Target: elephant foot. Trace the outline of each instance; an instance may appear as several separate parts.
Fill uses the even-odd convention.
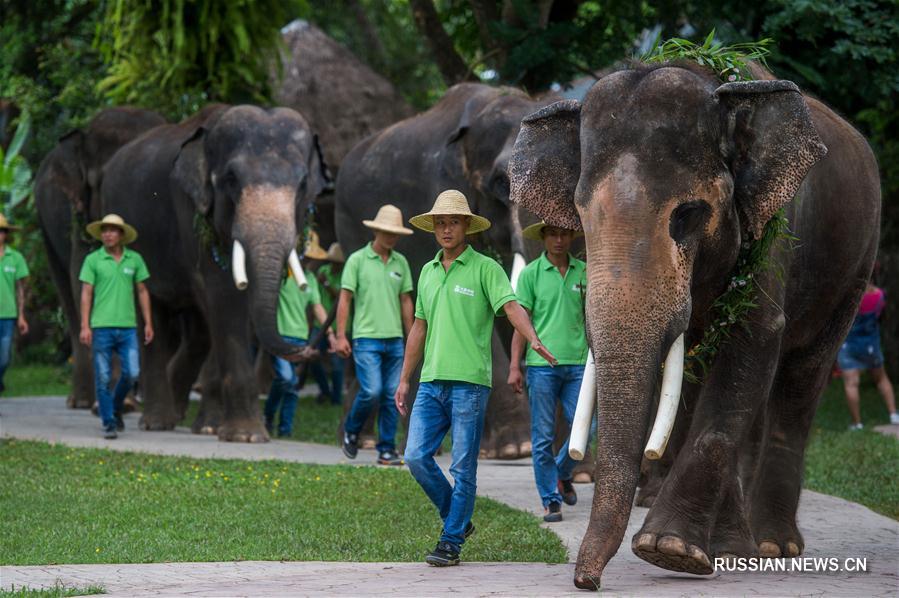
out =
[[[139,404],[133,397],[129,396],[124,399],[123,405],[123,412],[126,414],[135,412],[139,411]]]
[[[600,588],[599,578],[595,579],[589,576],[576,574],[574,578],[574,585],[579,589],[593,591],[598,591]]]
[[[757,526],[754,532],[754,536],[757,540],[758,556],[765,558],[797,557],[804,553],[804,540],[795,523],[795,519],[791,521],[778,523],[772,522],[766,525]]]
[[[218,429],[218,437],[220,441],[233,442],[261,443],[268,442],[270,438],[261,421],[241,419],[243,420],[228,421],[224,422]]]
[[[636,556],[659,567],[669,570],[690,573],[700,575],[707,575],[713,573],[711,562],[707,554],[703,549],[696,545],[685,541],[681,538],[673,535],[649,533],[641,531],[637,533],[632,541],[632,550]]]
[[[377,447],[377,442],[375,438],[371,437],[365,437],[361,439],[361,443],[359,444],[359,448],[366,450],[373,450]]]
[[[221,416],[215,415],[207,414],[201,409],[191,426],[191,431],[193,434],[206,435],[216,435],[221,424]]]
[[[574,473],[572,481],[577,484],[584,484],[594,482],[593,478],[592,473],[585,471]]]
[[[174,413],[166,414],[148,413],[144,411],[139,423],[139,429],[147,431],[165,431],[174,430],[177,423],[177,417]]]
[[[746,536],[729,534],[725,537],[715,537],[713,533],[710,547],[712,555],[717,558],[756,557],[759,555],[757,546],[751,537]]]

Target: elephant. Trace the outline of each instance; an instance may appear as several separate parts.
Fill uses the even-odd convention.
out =
[[[472,238],[475,247],[501,257],[508,265],[514,253],[525,255],[535,249],[524,244],[520,219],[529,217],[510,208],[507,164],[522,117],[552,102],[552,97],[538,102],[519,90],[464,82],[450,88],[439,102],[426,112],[399,122],[365,139],[354,147],[343,160],[336,184],[335,219],[338,240],[346,252],[355,251],[370,239],[370,232],[362,226],[362,219],[373,217],[381,204],[392,203],[401,209],[405,217],[427,211],[440,191],[450,188],[458,189],[466,195],[473,211],[492,221],[491,229]],[[530,455],[530,425],[527,398],[515,395],[506,385],[512,327],[498,321],[493,344],[493,385],[482,443],[482,457],[512,459]],[[400,240],[396,248],[407,257],[414,277],[440,248],[433,240],[425,241],[420,233]]]
[[[600,78],[581,102],[565,99],[525,117],[510,161],[511,199],[556,225],[584,230],[587,253],[587,333],[595,359],[598,434],[594,501],[575,569],[575,586],[598,590],[604,567],[620,547],[630,515],[661,365],[682,334],[693,348],[710,326],[720,326],[711,305],[730,285],[741,250],[760,239],[768,221],[783,208],[792,236],[777,236],[769,253],[770,265],[756,274],[755,307],[729,331],[700,382],[684,386],[692,415],[677,454],[630,548],[638,557],[667,570],[711,574],[710,558],[731,556],[790,557],[802,554],[805,544],[796,523],[806,441],[818,401],[872,269],[879,237],[880,187],[876,161],[864,138],[823,103],[802,93],[798,87],[752,64],[753,80],[721,83],[714,72],[688,62],[635,65]],[[674,357],[662,381],[677,380],[683,371]]]
[[[155,127],[119,150],[105,166],[102,202],[105,212],[115,212],[137,228],[139,236],[133,247],[144,257],[151,275],[149,281],[156,337],[145,349],[141,376],[146,400],[140,427],[149,430],[171,429],[184,415],[189,390],[207,356],[200,413],[193,425],[193,432],[216,433],[222,441],[266,442],[269,438],[260,415],[251,347],[257,342],[266,351],[292,360],[300,357],[300,349],[284,341],[278,333],[276,318],[281,279],[288,261],[298,281],[303,280],[294,248],[305,227],[310,204],[326,184],[324,164],[317,139],[302,115],[290,109],[213,104],[180,123]]]
[[[68,407],[89,408],[94,402],[93,369],[90,350],[79,343],[80,314],[79,308],[80,284],[78,277],[82,261],[95,244],[83,231],[87,222],[99,218],[100,190],[103,164],[122,146],[142,133],[167,121],[154,111],[130,107],[117,107],[102,110],[85,127],[66,134],[42,161],[35,178],[34,197],[38,220],[47,254],[50,273],[67,321],[73,359],[72,391],[68,399]]]

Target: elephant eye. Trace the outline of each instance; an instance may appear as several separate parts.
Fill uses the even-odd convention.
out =
[[[689,236],[696,232],[707,220],[711,212],[711,208],[709,204],[702,200],[696,200],[683,203],[672,211],[669,227],[669,235],[679,244],[683,244]]]

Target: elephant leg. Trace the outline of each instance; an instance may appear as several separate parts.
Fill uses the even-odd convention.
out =
[[[509,368],[509,357],[497,331],[494,330],[492,340],[492,357],[493,363],[492,390],[489,400],[480,450],[480,457],[491,459],[515,459],[531,456],[530,414],[527,394],[518,395],[510,389],[506,381]]]
[[[723,558],[742,557],[753,557],[758,555],[756,544],[751,533],[747,509],[746,498],[738,477],[734,476],[724,492],[723,499],[719,508],[717,518],[712,529],[710,539],[710,556]]]
[[[157,303],[153,303],[152,310],[155,336],[153,342],[143,347],[140,388],[144,404],[143,413],[139,424],[141,429],[151,431],[172,430],[182,417],[176,406],[167,374],[167,367],[178,346],[179,340],[178,322],[174,314]]]
[[[737,461],[738,449],[750,430],[758,409],[767,401],[779,357],[784,318],[776,307],[768,305],[768,310],[760,307],[748,329],[735,333],[719,352],[699,398],[689,434],[643,524],[632,540],[632,550],[639,557],[662,568],[697,574],[712,574],[710,537],[727,491],[736,481],[738,473]]]
[[[808,345],[809,349],[790,355],[780,370],[773,389],[761,450],[760,465],[752,488],[751,517],[753,531],[760,557],[793,557],[804,553],[804,541],[796,523],[796,511],[798,506],[804,469],[804,451],[819,398],[827,382],[840,339],[822,338]],[[822,347],[834,347],[829,352]]]
[[[192,312],[182,315],[182,329],[181,341],[177,350],[167,366],[167,374],[173,397],[176,410],[179,416],[179,421],[183,420],[186,415],[189,402],[189,395],[191,387],[198,377],[210,347],[208,334],[198,313]]]
[[[221,307],[221,298],[207,297],[208,308],[206,313],[213,355],[217,365],[222,412],[222,419],[217,431],[219,440],[238,442],[269,442],[269,436],[265,429],[259,403],[259,396],[247,330],[247,321],[243,318],[234,318],[234,312]],[[207,293],[214,294],[213,289],[207,289]]]
[[[202,366],[199,374],[202,393],[198,413],[191,426],[191,431],[195,434],[216,435],[224,417],[224,413],[221,386],[221,377],[214,355],[210,352]]]

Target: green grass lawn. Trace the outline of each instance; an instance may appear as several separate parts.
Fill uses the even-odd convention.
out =
[[[408,471],[367,467],[307,465],[272,461],[206,460],[75,448],[28,441],[6,440],[0,446],[0,501],[3,515],[0,522],[0,565],[29,565],[63,563],[121,563],[249,560],[420,561],[436,542],[442,526],[436,512]],[[474,517],[477,532],[465,546],[464,559],[471,561],[567,562],[567,553],[556,535],[540,526],[537,517],[479,496]]]
[[[4,375],[4,384],[6,388],[3,396],[8,397],[27,396],[68,395],[70,388],[70,372],[68,368],[59,366],[39,364],[33,365],[19,365],[14,362]]]
[[[73,586],[68,586],[58,583],[54,587],[45,589],[35,589],[27,586],[19,587],[12,587],[9,589],[0,589],[0,598],[64,598],[76,596],[81,596],[103,594],[107,593],[103,586],[87,586],[83,587]]]

